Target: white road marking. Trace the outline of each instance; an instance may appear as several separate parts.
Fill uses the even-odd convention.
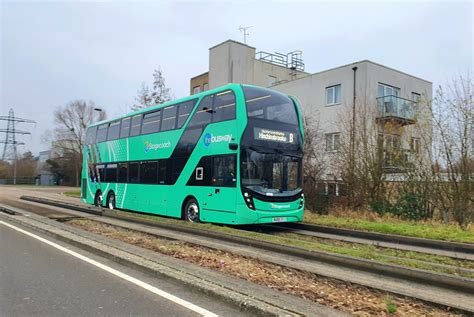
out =
[[[34,238],[55,248],[73,256],[83,261],[91,264],[112,274],[136,285],[166,299],[195,312],[203,316],[213,316],[217,317],[218,315],[171,294],[157,288],[147,283],[119,271],[76,252],[68,249],[60,245],[36,235],[0,220],[0,223],[17,231]]]

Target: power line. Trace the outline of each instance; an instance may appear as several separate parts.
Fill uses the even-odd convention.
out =
[[[0,144],[4,144],[4,147],[2,157],[2,161],[9,160],[13,160],[14,176],[13,183],[16,184],[16,172],[17,150],[17,145],[24,145],[24,142],[20,142],[16,140],[16,135],[19,134],[23,135],[32,133],[24,130],[16,130],[15,126],[15,122],[20,123],[36,123],[35,121],[28,119],[20,118],[14,116],[14,112],[12,108],[9,111],[8,116],[0,116],[0,121],[7,121],[7,129],[0,129],[0,133],[1,132],[5,133],[5,137],[4,141],[0,141]]]

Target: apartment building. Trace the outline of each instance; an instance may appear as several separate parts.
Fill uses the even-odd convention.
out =
[[[356,129],[362,119],[373,132],[374,137],[382,141],[383,151],[383,165],[387,174],[394,174],[400,171],[401,161],[412,160],[414,155],[426,156],[426,164],[429,164],[429,146],[421,147],[422,140],[426,142],[431,139],[431,120],[427,110],[427,105],[432,96],[432,82],[368,60],[364,60],[313,73],[306,72],[301,51],[294,51],[287,54],[259,52],[253,47],[232,40],[228,40],[209,49],[209,71],[190,79],[190,94],[196,93],[203,90],[210,89],[229,83],[238,83],[258,85],[275,89],[296,97],[299,101],[305,114],[318,128],[324,135],[325,146],[322,155],[328,160],[334,159],[338,154],[341,138],[348,137],[348,132],[343,123],[351,120],[355,108]],[[325,177],[329,180],[339,179],[336,171],[328,167]],[[404,154],[402,158],[393,156],[395,151]]]

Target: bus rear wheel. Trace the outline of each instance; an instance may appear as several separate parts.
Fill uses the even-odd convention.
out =
[[[110,210],[114,210],[116,207],[116,198],[114,192],[110,191],[107,197],[107,206]]]
[[[98,207],[102,207],[103,197],[102,198],[102,193],[99,189],[96,193],[94,200],[94,205]]]
[[[184,213],[184,219],[187,221],[196,223],[200,222],[199,205],[196,199],[192,198],[187,201],[187,202],[185,206]]]

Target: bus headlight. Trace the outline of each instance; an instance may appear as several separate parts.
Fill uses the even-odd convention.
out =
[[[255,210],[255,207],[252,196],[251,195],[249,192],[243,192],[244,199],[247,206],[249,208],[253,210]]]
[[[302,192],[301,197],[299,207],[298,209],[302,208],[304,204],[304,195]]]

